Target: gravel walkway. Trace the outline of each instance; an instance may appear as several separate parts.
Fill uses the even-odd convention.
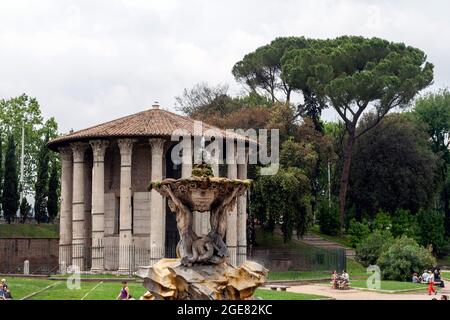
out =
[[[321,295],[333,298],[337,300],[430,300],[434,297],[440,299],[441,294],[445,294],[450,295],[450,291],[448,287],[443,290],[438,290],[438,294],[435,296],[429,296],[425,290],[422,292],[396,293],[384,293],[376,292],[354,289],[354,288],[347,290],[339,290],[333,289],[329,286],[320,284],[313,284],[311,285],[292,286],[287,291],[300,293]]]

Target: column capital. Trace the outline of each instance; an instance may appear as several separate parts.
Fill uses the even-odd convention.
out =
[[[61,161],[70,161],[72,160],[73,152],[71,148],[71,147],[66,146],[68,147],[62,147],[58,148],[59,153],[61,158]]]
[[[152,151],[152,155],[162,155],[163,153],[163,149],[165,141],[164,139],[156,138],[150,138],[149,141]]]
[[[118,139],[117,142],[120,150],[120,154],[123,155],[127,155],[131,154],[134,142],[137,140],[133,139],[125,138],[127,139]]]
[[[109,145],[109,142],[106,140],[92,140],[89,142],[92,148],[94,158],[100,157],[103,158],[105,154],[106,149]]]
[[[71,143],[70,146],[73,152],[73,156],[74,162],[83,162],[84,160],[84,156],[85,152],[88,147],[88,145],[87,143],[79,142],[74,142],[76,143]]]

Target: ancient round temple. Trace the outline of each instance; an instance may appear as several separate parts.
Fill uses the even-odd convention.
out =
[[[215,137],[230,138],[230,133],[201,122],[200,131],[198,121],[162,109],[156,104],[148,110],[61,136],[49,142],[49,149],[60,153],[61,166],[60,252],[59,257],[61,273],[70,265],[79,266],[81,270],[98,272],[107,271],[131,272],[144,265],[152,265],[162,258],[171,258],[176,256],[176,246],[179,240],[175,216],[169,209],[167,199],[154,190],[148,191],[149,182],[170,178],[191,177],[193,161],[174,162],[171,155],[178,141],[174,138],[180,130],[192,140],[191,148],[183,149],[183,155],[193,160],[196,152],[194,140],[207,133]],[[239,265],[246,260],[246,196],[242,195],[227,216],[226,244],[230,255],[229,260],[232,264]],[[247,162],[228,161],[224,164],[212,164],[213,175],[235,179],[247,179]],[[208,233],[210,226],[207,215],[194,213],[194,230],[199,235]],[[226,154],[234,154],[238,144],[246,141],[245,137],[232,133],[232,143],[226,145],[220,157]]]

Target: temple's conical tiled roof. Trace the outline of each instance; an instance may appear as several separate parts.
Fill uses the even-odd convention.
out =
[[[216,137],[222,136],[225,139],[225,130],[220,129],[202,122],[202,134],[195,132],[194,127],[195,120],[188,117],[179,115],[162,109],[153,107],[153,108],[134,114],[74,132],[58,137],[50,141],[48,147],[56,151],[58,147],[71,142],[102,138],[151,137],[149,136],[169,137],[177,130],[183,129],[189,134],[193,136],[206,135],[204,131],[213,132]],[[248,140],[246,137],[233,133],[233,137],[240,140],[243,139]]]

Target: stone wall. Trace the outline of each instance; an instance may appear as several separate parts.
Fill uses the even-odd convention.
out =
[[[46,273],[53,270],[53,273],[58,266],[59,243],[59,239],[55,238],[0,238],[0,273],[22,273],[24,260],[30,260],[30,273]]]

